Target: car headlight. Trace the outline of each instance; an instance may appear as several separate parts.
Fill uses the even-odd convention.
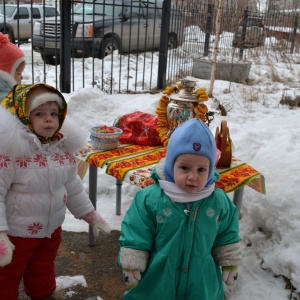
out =
[[[93,35],[93,24],[79,24],[77,27],[76,33],[75,36],[78,37],[92,37]]]
[[[33,30],[33,34],[36,35],[41,35],[42,31],[41,33],[42,27],[40,22],[35,22],[34,28]]]

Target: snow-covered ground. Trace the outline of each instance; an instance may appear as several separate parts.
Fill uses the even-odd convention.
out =
[[[226,288],[226,300],[270,300],[299,299],[298,293],[286,288],[285,277],[289,280],[296,290],[300,291],[300,261],[298,256],[300,251],[300,160],[300,108],[294,108],[280,104],[281,98],[289,96],[291,101],[300,95],[299,77],[300,73],[300,57],[295,54],[286,54],[284,60],[280,53],[272,55],[251,58],[252,63],[248,85],[215,80],[213,95],[206,103],[210,110],[216,111],[215,118],[210,126],[213,133],[223,118],[227,121],[235,148],[234,155],[252,166],[265,176],[267,194],[263,195],[246,186],[245,188],[241,210],[240,233],[243,241],[244,263],[240,269],[238,285],[231,289]],[[156,106],[161,94],[106,94],[97,88],[88,85],[84,88],[79,88],[70,94],[65,94],[69,107],[69,114],[87,130],[94,125],[99,123],[111,125],[117,117],[126,113],[140,110],[154,114]],[[115,230],[120,230],[120,224],[137,188],[124,182],[122,191],[122,215],[115,215],[115,179],[105,174],[102,169],[98,169],[98,194],[97,209]],[[88,227],[85,222],[76,220],[68,213],[62,229],[69,231],[87,231]],[[83,275],[79,274],[76,278],[57,278],[58,287],[79,284],[86,285]],[[47,83],[55,84],[54,68],[47,66]],[[92,83],[90,60],[86,60],[84,77]],[[227,116],[221,116],[215,106],[218,100],[227,111]],[[24,84],[31,81],[30,61],[24,75]],[[197,86],[208,89],[211,81],[198,79]],[[79,87],[83,71],[79,68],[75,72]],[[30,56],[30,44],[23,44],[22,49]],[[88,192],[88,172],[83,181]],[[74,67],[82,65],[78,60]],[[77,299],[74,293],[70,299]],[[42,72],[37,68],[36,74]],[[128,68],[124,65],[120,68]]]

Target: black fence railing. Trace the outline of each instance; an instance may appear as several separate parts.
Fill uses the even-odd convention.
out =
[[[15,6],[8,4],[0,4],[0,14],[5,15],[2,22],[0,18],[0,31],[8,33],[12,41],[26,48],[27,68],[31,68],[31,76],[27,76],[26,82],[47,82],[71,91],[93,86],[109,93],[136,92],[153,90],[192,74],[194,58],[204,58],[212,59],[215,48],[215,25],[216,7],[206,2],[199,3],[184,1],[157,0],[153,2],[143,0],[135,2],[128,0],[104,0],[64,1],[63,7],[58,0],[53,0],[50,8],[44,2],[40,5],[30,4],[25,6],[18,0]],[[288,13],[271,12],[261,13],[245,9],[241,10],[229,6],[222,9],[220,41],[217,46],[219,59],[231,61],[250,60],[269,53],[277,55],[278,59],[286,59],[287,54],[292,59],[294,53],[299,53],[300,41],[298,14],[295,10]],[[10,13],[15,10],[14,25],[7,21]],[[30,30],[27,36],[22,33],[29,23]],[[66,22],[61,27],[61,18]],[[55,13],[60,10],[60,16]]]

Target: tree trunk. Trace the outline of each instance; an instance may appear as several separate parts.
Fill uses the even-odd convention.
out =
[[[216,17],[216,36],[214,46],[214,53],[212,66],[211,75],[210,85],[209,89],[208,94],[209,97],[213,97],[213,90],[215,78],[216,77],[217,63],[218,50],[220,35],[221,22],[222,10],[223,0],[219,0],[218,9]]]

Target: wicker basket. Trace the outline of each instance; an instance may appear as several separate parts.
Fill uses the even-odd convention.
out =
[[[117,148],[119,144],[119,139],[123,132],[120,128],[114,127],[105,127],[108,128],[113,128],[115,132],[111,133],[107,133],[101,132],[96,131],[100,128],[103,128],[103,126],[98,126],[90,129],[91,134],[90,139],[91,137],[91,143],[93,148],[101,150],[109,150]]]

